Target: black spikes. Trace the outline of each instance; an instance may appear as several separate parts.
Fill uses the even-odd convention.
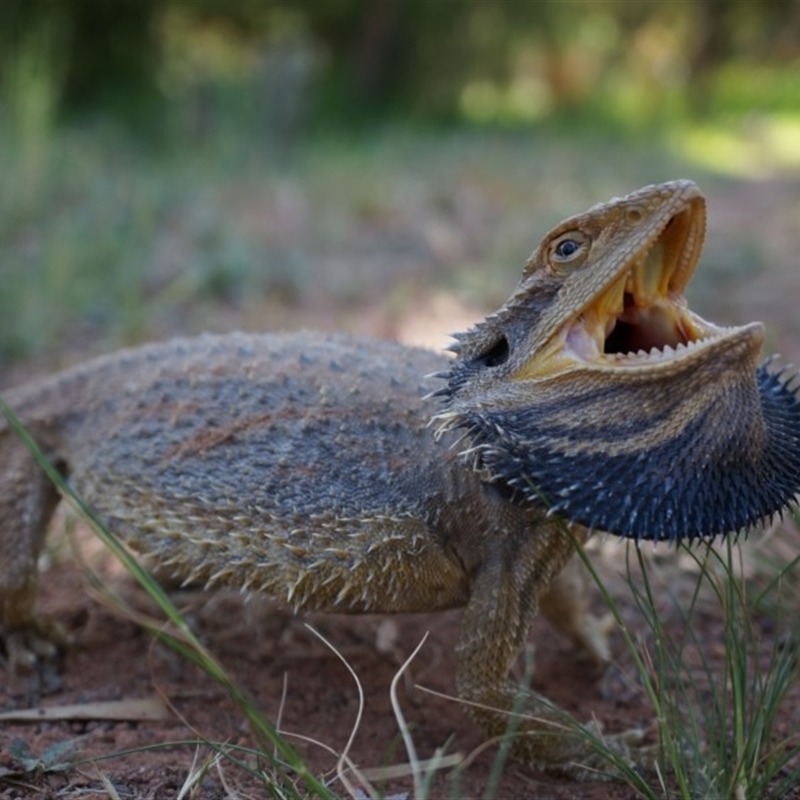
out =
[[[695,541],[738,532],[778,515],[800,494],[800,401],[793,386],[798,377],[784,369],[775,372],[768,361],[754,374],[757,393],[746,391],[740,397],[751,398],[738,417],[726,417],[722,425],[716,405],[698,414],[672,435],[653,436],[654,444],[629,451],[619,447],[617,433],[608,441],[577,426],[566,441],[553,435],[553,426],[535,405],[512,412],[478,412],[463,419],[478,467],[486,470],[508,486],[520,490],[529,503],[547,506],[573,523],[639,540]],[[729,408],[740,408],[738,399]],[[616,421],[608,429],[615,432]]]

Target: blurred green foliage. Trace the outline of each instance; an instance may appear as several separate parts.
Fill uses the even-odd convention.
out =
[[[253,309],[267,315],[276,305],[289,308],[295,324],[312,324],[313,310],[392,303],[391,291],[412,292],[421,281],[470,290],[481,303],[501,302],[534,242],[538,231],[576,209],[617,190],[619,181],[634,187],[638,182],[663,178],[678,169],[650,147],[596,143],[594,150],[575,154],[569,144],[555,145],[549,135],[404,132],[395,128],[352,137],[326,137],[271,156],[254,145],[249,135],[225,141],[217,149],[188,145],[182,149],[143,150],[130,137],[107,129],[55,130],[37,152],[21,159],[19,148],[0,145],[0,385],[4,363],[70,347],[91,351],[180,330],[186,332],[242,323]],[[280,318],[259,316],[257,326],[281,324]],[[301,308],[312,310],[305,323],[297,323]]]
[[[657,124],[680,115],[708,115],[727,111],[784,110],[797,108],[796,72],[800,65],[800,2],[796,0],[646,0],[513,0],[438,2],[427,0],[4,0],[0,5],[0,75],[5,116],[32,101],[20,97],[19,66],[36,59],[40,84],[47,83],[53,112],[70,117],[100,112],[141,130],[161,133],[175,125],[186,135],[204,135],[217,117],[239,111],[239,121],[294,135],[311,122],[344,121],[388,113],[425,119],[527,123],[552,117],[589,116],[592,120],[631,125]]]
[[[420,281],[471,288],[482,304],[501,301],[534,237],[556,219],[611,194],[685,173],[685,159],[723,173],[754,177],[800,166],[800,0],[457,0],[1,0],[0,5],[0,375],[10,361],[72,345],[85,351],[97,334],[112,335],[111,345],[175,331],[214,327],[209,308],[242,310],[253,300],[314,308],[391,300],[392,287],[412,297]]]

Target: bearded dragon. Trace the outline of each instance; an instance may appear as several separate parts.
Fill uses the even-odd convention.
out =
[[[268,594],[300,610],[339,612],[427,612],[464,606],[457,646],[457,693],[490,735],[503,735],[513,710],[521,711],[511,752],[529,765],[580,777],[605,763],[578,733],[567,728],[544,699],[508,680],[509,669],[539,609],[600,661],[608,658],[605,622],[592,614],[570,561],[575,545],[595,530],[641,539],[705,539],[754,525],[786,507],[800,488],[800,403],[786,371],[758,362],[764,331],[759,323],[723,329],[689,311],[683,294],[698,262],[705,231],[705,200],[695,183],[681,180],[639,190],[567,220],[546,235],[526,264],[518,286],[504,306],[455,340],[453,357],[382,341],[319,333],[203,336],[119,351],[7,392],[6,398],[45,453],[108,525],[133,549],[184,580]],[[50,654],[47,629],[34,615],[38,555],[58,494],[21,440],[0,423],[0,631],[12,667]],[[607,737],[609,747],[627,755],[627,737]]]

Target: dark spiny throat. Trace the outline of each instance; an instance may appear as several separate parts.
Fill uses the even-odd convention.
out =
[[[765,364],[758,369],[751,403],[733,391],[724,409],[720,403],[718,420],[710,421],[701,415],[689,421],[677,435],[662,438],[652,446],[631,447],[630,452],[618,445],[627,439],[618,423],[609,435],[607,448],[598,433],[581,440],[580,427],[558,432],[548,429],[548,420],[533,405],[527,413],[479,412],[463,418],[476,467],[490,474],[493,480],[525,494],[529,502],[547,506],[554,514],[594,530],[636,539],[676,541],[702,539],[745,529],[770,518],[793,502],[800,489],[800,402],[787,372],[773,371]],[[745,407],[741,421],[730,418],[731,408]],[[629,430],[632,440],[638,431]]]

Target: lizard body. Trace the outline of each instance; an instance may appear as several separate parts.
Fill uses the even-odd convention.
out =
[[[538,608],[599,661],[609,658],[603,622],[588,613],[580,582],[568,564],[574,545],[562,526],[568,520],[580,542],[592,527],[639,538],[707,537],[753,524],[786,506],[800,487],[800,404],[783,376],[756,364],[762,336],[759,325],[719,329],[688,311],[681,295],[697,261],[704,231],[704,199],[692,182],[682,181],[652,187],[592,209],[550,231],[532,257],[514,294],[500,310],[457,340],[455,359],[414,348],[342,335],[284,334],[205,336],[119,352],[10,391],[6,397],[45,452],[112,529],[132,547],[183,579],[264,592],[303,610],[354,612],[430,611],[465,606],[457,649],[457,690],[490,734],[502,735],[520,689],[506,677]],[[38,551],[58,496],[22,443],[0,422],[0,630],[12,663],[46,653],[33,611]],[[603,763],[578,734],[550,726],[553,716],[539,697],[528,691],[522,709],[539,717],[521,722],[513,752],[531,764],[575,775]],[[608,739],[612,747],[627,753],[624,737]]]

